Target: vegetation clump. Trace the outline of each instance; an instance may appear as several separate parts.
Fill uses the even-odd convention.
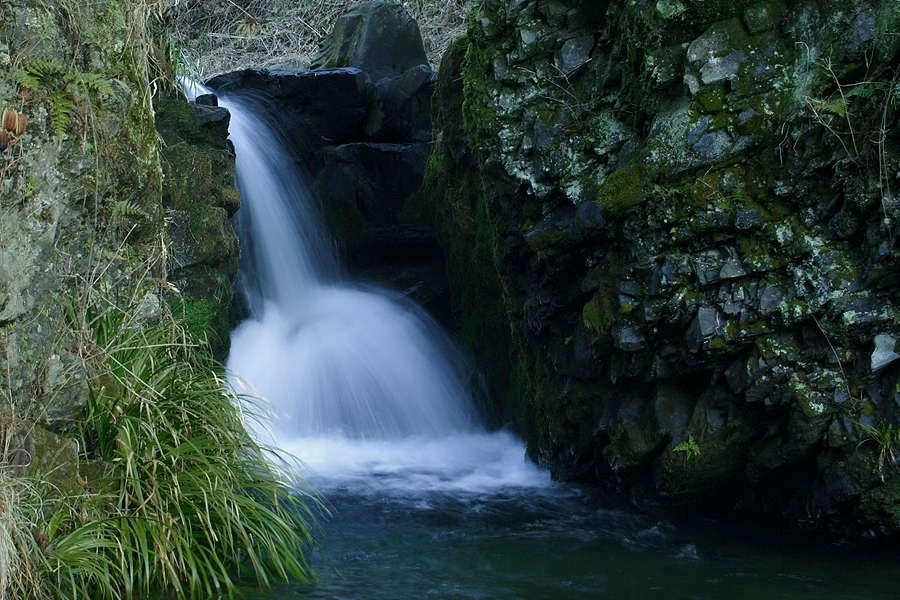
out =
[[[0,598],[139,598],[162,592],[181,598],[232,597],[240,580],[250,579],[263,586],[286,580],[306,580],[311,576],[303,554],[310,543],[309,522],[317,502],[313,495],[300,491],[282,456],[254,442],[247,429],[261,414],[251,400],[233,395],[222,378],[222,368],[185,334],[182,324],[168,316],[151,323],[140,323],[139,311],[123,310],[101,300],[68,315],[87,384],[85,415],[79,422],[73,458],[51,448],[46,440],[32,441],[42,430],[37,418],[6,417],[0,424],[0,564]],[[55,459],[41,460],[49,452]]]

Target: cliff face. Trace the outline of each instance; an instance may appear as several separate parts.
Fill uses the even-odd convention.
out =
[[[227,127],[212,136],[214,141],[193,139],[179,146],[178,139],[197,129],[185,101],[167,101],[188,114],[169,136],[165,157],[161,155],[152,97],[156,87],[165,85],[163,37],[154,35],[150,24],[163,8],[164,2],[36,2],[13,0],[0,4],[0,109],[27,123],[18,134],[9,131],[0,147],[0,387],[5,413],[11,404],[14,416],[33,416],[57,431],[71,430],[81,417],[86,391],[80,366],[85,358],[73,344],[73,330],[88,324],[87,307],[97,303],[136,309],[143,320],[158,320],[168,301],[179,304],[204,295],[213,285],[192,276],[193,287],[183,283],[171,260],[210,245],[236,249],[225,209],[212,207],[226,203],[232,213],[238,201],[233,185],[233,160],[224,147]],[[166,227],[163,198],[170,213],[184,203],[192,203],[198,221],[214,223],[214,236],[199,228],[180,243],[174,227]],[[227,309],[236,260],[207,260],[216,267],[215,285],[228,290],[218,295]],[[219,151],[215,180],[206,187],[197,166],[205,144]],[[167,281],[167,257],[176,285],[187,288],[181,297]],[[205,335],[210,319],[198,321],[197,336]],[[194,169],[190,180],[183,173]]]
[[[898,77],[900,10],[895,2],[695,2],[688,0],[631,3],[528,0],[484,2],[472,15],[468,36],[454,44],[443,60],[434,107],[436,141],[423,190],[407,208],[440,229],[465,344],[484,366],[495,400],[496,420],[514,423],[528,437],[530,453],[562,479],[607,482],[621,489],[680,502],[701,500],[830,525],[863,524],[862,532],[900,533],[900,478],[893,458],[900,445],[898,208]]]

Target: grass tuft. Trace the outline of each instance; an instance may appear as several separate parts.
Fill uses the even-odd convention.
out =
[[[311,573],[303,555],[312,542],[308,526],[320,504],[315,496],[300,490],[285,457],[254,442],[247,429],[262,411],[252,399],[234,396],[224,382],[223,369],[202,346],[193,344],[178,321],[166,317],[155,323],[139,323],[134,310],[120,310],[108,301],[92,303],[83,312],[70,311],[70,323],[87,376],[88,401],[79,436],[79,463],[93,474],[83,479],[77,467],[72,481],[57,486],[42,462],[17,459],[28,435],[19,424],[37,421],[5,419],[7,450],[0,461],[0,599],[81,598],[143,598],[159,592],[181,598],[233,597],[239,583],[249,582],[265,587],[287,580],[310,580]]]

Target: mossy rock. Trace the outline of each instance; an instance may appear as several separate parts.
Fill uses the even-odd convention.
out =
[[[641,204],[646,199],[645,181],[642,169],[635,165],[632,165],[618,170],[609,175],[605,182],[597,192],[596,203],[612,216],[619,216],[632,208]]]

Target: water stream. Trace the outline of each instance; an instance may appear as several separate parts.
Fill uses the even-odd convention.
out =
[[[344,281],[336,255],[298,170],[255,97],[223,96],[219,102],[231,111],[230,135],[237,155],[237,178],[243,204],[235,219],[242,247],[241,285],[251,316],[234,330],[228,365],[235,387],[264,396],[276,412],[271,429],[257,433],[302,460],[302,475],[324,494],[334,514],[316,532],[320,544],[311,559],[321,578],[315,586],[290,586],[270,592],[249,591],[249,597],[270,600],[290,598],[793,598],[895,598],[897,564],[842,557],[809,546],[771,548],[737,541],[716,523],[677,524],[625,510],[611,510],[586,498],[576,489],[551,482],[549,475],[526,459],[522,442],[509,432],[488,432],[478,424],[469,390],[469,370],[446,335],[422,310],[397,294]]]

